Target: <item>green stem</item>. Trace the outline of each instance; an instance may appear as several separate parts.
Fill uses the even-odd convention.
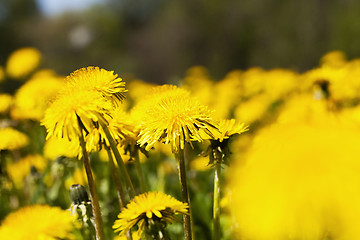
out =
[[[190,202],[190,197],[189,199],[187,180],[184,155],[184,150],[179,148],[179,151],[175,156],[177,160],[179,176],[179,178],[181,186],[182,200],[184,203],[188,203],[189,207],[189,214],[184,214],[183,216],[184,222],[185,240],[191,240],[193,236],[192,231],[192,226],[191,221],[192,221],[191,217]]]
[[[124,178],[128,188],[131,190],[129,191],[128,191],[130,198],[133,198],[136,194],[135,195],[135,190],[133,186],[132,182],[126,169],[125,165],[117,148],[116,144],[107,127],[105,124],[102,124],[102,129],[103,127],[106,136],[110,144],[110,147],[114,155],[121,173]]]
[[[213,231],[213,239],[215,240],[219,240],[220,238],[220,192],[221,188],[220,183],[221,167],[221,163],[216,163],[215,166],[214,185],[214,194],[213,213],[213,222],[214,226]]]
[[[98,240],[105,240],[105,236],[103,226],[99,202],[94,180],[91,169],[89,156],[86,150],[86,147],[82,130],[80,126],[80,130],[81,133],[79,137],[80,143],[82,149],[84,166],[86,171],[90,193],[91,203],[93,213],[95,222],[96,238]],[[81,126],[80,119],[79,122],[79,127],[80,125]]]
[[[143,193],[147,191],[147,186],[144,175],[139,158],[139,151],[137,147],[136,145],[134,154],[135,164],[136,168],[139,179],[140,185],[140,189],[141,193]]]
[[[105,147],[108,154],[110,168],[113,180],[114,180],[116,190],[120,208],[121,211],[123,209],[125,204],[126,204],[125,196],[123,190],[121,182],[120,177],[116,168],[112,155],[111,150],[107,146]]]

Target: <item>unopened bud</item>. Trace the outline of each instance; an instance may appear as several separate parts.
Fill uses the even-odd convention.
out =
[[[83,202],[88,202],[89,200],[88,194],[86,190],[82,185],[78,184],[75,184],[70,187],[70,197],[73,203],[76,204],[80,204]]]

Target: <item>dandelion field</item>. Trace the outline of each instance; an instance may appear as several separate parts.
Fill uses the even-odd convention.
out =
[[[52,70],[42,68],[42,55],[37,49],[29,47],[16,50],[9,56],[5,66],[0,67],[0,193],[0,239],[77,239],[81,240],[94,239],[266,239],[347,240],[360,239],[360,168],[358,139],[360,135],[360,59],[349,59],[340,51],[329,52],[310,70],[302,73],[280,68],[267,70],[257,67],[231,71],[221,79],[213,79],[204,67],[195,66],[187,70],[184,78],[174,84],[158,85],[95,66],[85,66],[62,77]]]

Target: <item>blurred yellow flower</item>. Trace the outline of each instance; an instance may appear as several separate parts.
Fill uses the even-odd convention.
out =
[[[42,172],[45,169],[47,162],[42,155],[30,155],[20,159],[19,161],[15,162],[12,163],[7,166],[7,170],[9,175],[14,182],[17,187],[21,187],[25,177],[29,175],[31,170],[31,167],[35,167],[38,172]]]
[[[10,127],[6,127],[8,128],[0,128],[0,150],[12,150],[20,148],[28,144],[29,140],[27,136],[23,133],[16,130]]]
[[[226,77],[220,81],[215,84],[213,95],[209,97],[214,100],[213,105],[209,105],[215,110],[214,115],[217,119],[228,118],[230,117],[233,110],[239,103],[244,92],[243,85],[244,84],[243,79],[243,73],[238,70],[227,73]]]
[[[27,76],[32,72],[39,66],[41,59],[41,54],[37,49],[30,47],[27,47],[16,50],[8,57],[6,64],[6,73],[12,78],[23,78]]]
[[[215,121],[211,117],[211,111],[206,107],[191,97],[189,92],[183,89],[170,85],[165,85],[160,87],[154,88],[153,93],[143,99],[139,104],[136,109],[139,121],[141,130],[139,136],[140,138],[138,142],[141,146],[146,145],[146,150],[148,150],[158,141],[168,144],[170,143],[173,152],[178,152],[179,148],[184,150],[185,142],[198,141],[204,141],[199,132],[204,131],[206,135],[213,136],[213,132],[217,130]]]
[[[10,108],[11,104],[12,104],[13,98],[11,95],[7,94],[0,94],[0,114],[6,114]]]
[[[74,91],[96,91],[101,93],[105,97],[118,104],[126,97],[122,94],[127,91],[125,88],[125,82],[123,82],[121,78],[117,78],[119,76],[112,71],[108,71],[104,69],[97,67],[88,67],[86,68],[82,68],[75,71],[66,77],[66,88],[71,89]]]
[[[63,210],[58,207],[52,207],[45,205],[32,205],[21,208],[15,212],[11,213],[4,219],[0,228],[0,239],[23,240],[40,240],[47,239],[45,240],[66,239],[72,239],[73,235],[71,232],[73,228],[72,221],[73,223],[73,217],[71,216],[69,211]]]
[[[138,225],[140,236],[149,223],[148,222],[150,219],[168,224],[169,224],[177,220],[175,215],[180,214],[187,214],[189,207],[187,203],[183,203],[179,201],[168,195],[161,192],[148,192],[137,196],[129,202],[125,209],[123,209],[118,216],[118,219],[114,223],[113,227],[115,231],[122,235],[126,234],[133,226]]]
[[[246,101],[241,102],[235,109],[234,113],[235,117],[238,121],[243,122],[252,123],[258,121],[266,120],[268,119],[263,116],[265,116],[270,106],[271,102],[271,101],[270,97],[265,94],[260,94],[253,97]]]
[[[288,124],[276,125],[265,129],[256,136],[254,143],[246,157],[245,162],[239,161],[234,166],[229,178],[232,194],[230,209],[236,221],[237,235],[238,239],[304,239],[309,240],[328,239],[360,239],[360,229],[358,225],[360,218],[360,177],[359,173],[360,165],[358,158],[360,151],[358,146],[359,130],[342,126],[338,124],[322,124]]]
[[[17,119],[28,119],[39,120],[43,118],[45,110],[48,106],[50,101],[63,85],[63,81],[59,77],[53,76],[45,76],[33,78],[20,87],[17,91],[14,98],[14,102],[13,106],[11,110],[11,114],[12,118]]]
[[[196,170],[199,171],[204,171],[211,170],[213,165],[209,164],[209,160],[207,158],[200,156],[202,157],[198,157],[192,160],[191,159],[190,165],[190,169]]]
[[[70,141],[68,139],[52,137],[48,139],[47,139],[45,143],[43,153],[44,151],[44,155],[47,159],[54,160],[59,157],[64,156],[64,157],[73,158],[77,156],[78,156],[79,152],[81,151],[79,143],[77,139]]]
[[[188,90],[191,94],[194,97],[199,100],[200,103],[205,105],[207,106],[211,106],[216,100],[218,100],[213,98],[214,94],[214,83],[210,78],[207,71],[204,67],[200,66],[195,66],[187,70],[186,77],[182,80],[181,84],[181,88]]]
[[[321,58],[320,62],[322,66],[323,65],[326,65],[332,67],[342,67],[346,62],[346,57],[343,51],[332,51],[327,53]]]
[[[140,80],[132,80],[127,83],[127,86],[130,91],[127,94],[131,100],[132,100],[136,103],[141,99],[147,94],[148,94],[149,90],[157,85]]]

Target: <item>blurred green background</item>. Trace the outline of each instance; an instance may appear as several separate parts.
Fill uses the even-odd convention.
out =
[[[358,41],[360,34],[360,1],[352,0],[305,0],[299,1],[277,0],[161,0],[112,0],[96,1],[93,5],[80,0],[83,8],[54,14],[44,12],[44,0],[0,0],[0,65],[5,65],[7,56],[15,49],[25,46],[33,46],[39,49],[44,55],[42,67],[54,69],[59,74],[67,75],[74,70],[89,65],[99,66],[123,75],[129,73],[146,81],[159,83],[172,82],[182,78],[189,67],[196,65],[202,65],[209,69],[210,74],[216,79],[220,79],[231,70],[259,66],[267,69],[280,67],[302,72],[316,66],[320,57],[327,52],[333,50],[343,50],[350,58],[360,56],[360,45]]]

